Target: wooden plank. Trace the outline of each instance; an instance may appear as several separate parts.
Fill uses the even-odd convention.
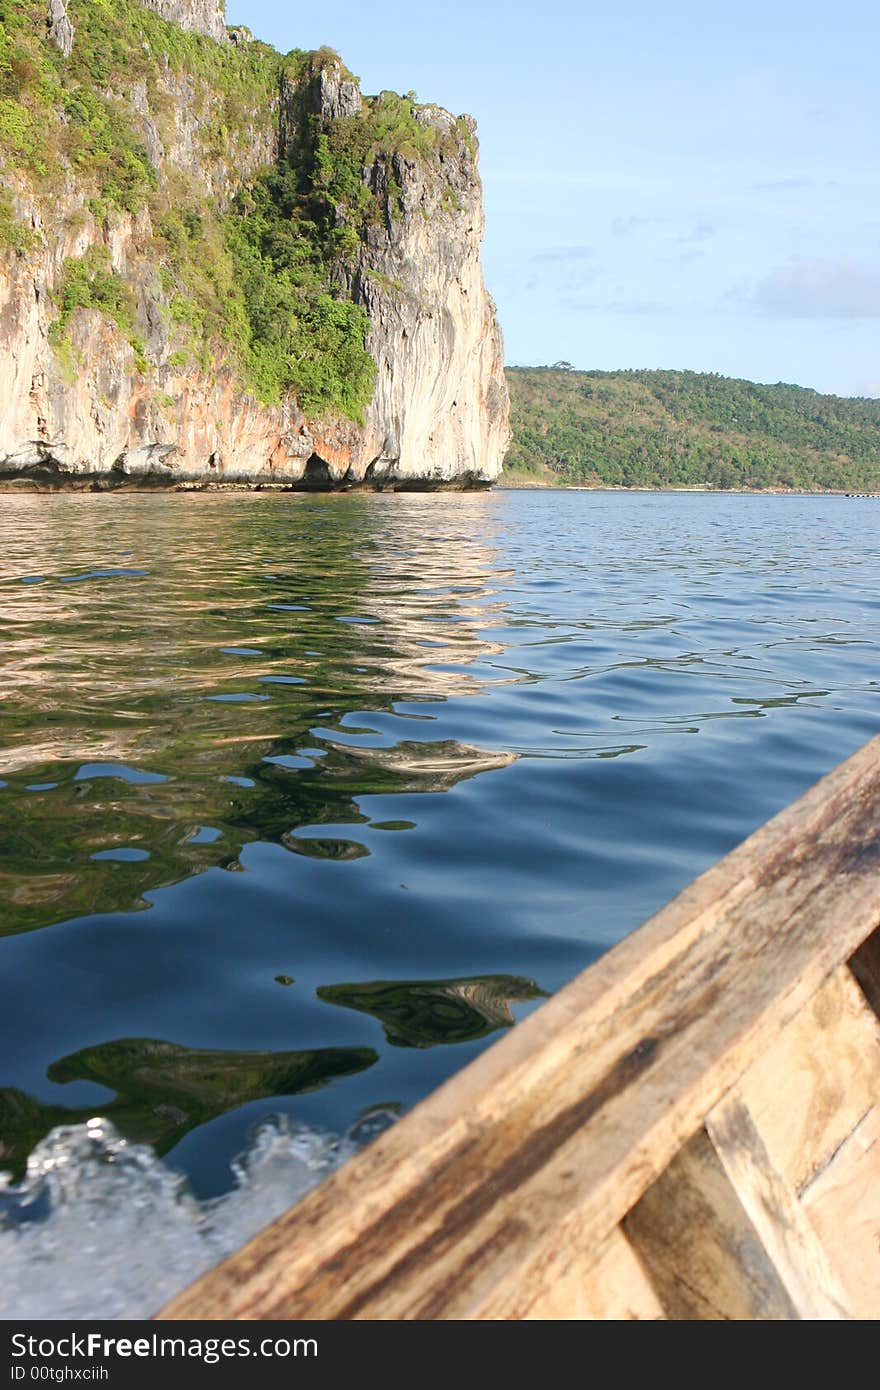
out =
[[[613,1230],[596,1252],[585,1251],[562,1269],[555,1269],[542,1286],[535,1290],[523,1289],[522,1305],[511,1316],[527,1320],[657,1320],[666,1316],[644,1268],[620,1227]]]
[[[834,972],[799,1014],[781,1032],[777,1040],[749,1067],[738,1086],[738,1093],[750,1111],[774,1166],[797,1191],[804,1187],[826,1163],[880,1096],[880,1022],[870,1009],[847,966]]]
[[[525,1288],[537,1297],[551,1272],[598,1248],[732,1085],[869,934],[880,917],[880,742],[874,741],[701,878],[636,934],[624,941],[312,1194],[165,1309],[161,1317],[457,1318],[517,1316]]]
[[[707,1116],[707,1132],[728,1181],[800,1319],[841,1319],[849,1316],[846,1295],[814,1229],[798,1201],[793,1187],[785,1180],[773,1164],[751,1114],[737,1095],[727,1097]]]
[[[850,967],[868,1003],[876,1015],[880,1016],[880,929],[876,929],[861,945],[850,960]]]
[[[678,1154],[624,1220],[624,1230],[647,1271],[667,1316],[679,1320],[793,1320],[799,1313],[733,1187],[705,1130],[700,1130]]]
[[[863,1119],[826,1168],[804,1192],[803,1201],[805,1211],[838,1271],[854,1317],[862,1319],[880,1318],[880,1105],[876,1105]]]

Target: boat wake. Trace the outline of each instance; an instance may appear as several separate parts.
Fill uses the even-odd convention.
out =
[[[156,1313],[166,1301],[287,1209],[391,1122],[394,1116],[381,1110],[358,1123],[342,1137],[291,1123],[283,1116],[261,1126],[249,1151],[233,1164],[235,1187],[224,1196],[201,1203],[191,1194],[184,1177],[164,1165],[147,1146],[128,1143],[104,1118],[55,1129],[32,1151],[25,1180],[16,1185],[0,1174],[0,1261],[5,1272],[0,1293],[0,1317],[22,1319],[141,1319]]]

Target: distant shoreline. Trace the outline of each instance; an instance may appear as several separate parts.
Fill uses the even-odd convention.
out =
[[[707,373],[667,370],[605,372],[523,368],[507,370],[512,440],[504,466],[525,484],[628,485],[627,489],[694,490],[812,494],[873,495],[880,492],[880,398],[837,398],[785,383],[766,385]]]
[[[260,482],[192,483],[159,486],[146,483],[129,483],[114,486],[98,485],[85,480],[51,484],[37,483],[30,479],[0,479],[0,495],[35,496],[112,496],[119,495],[206,496],[258,494],[275,496],[285,494],[320,496],[339,496],[355,493],[359,495],[385,493],[399,494],[516,492],[524,491],[569,493],[574,492],[672,494],[727,496],[739,495],[836,497],[880,501],[880,492],[865,493],[831,489],[801,489],[776,486],[765,488],[715,488],[701,485],[673,486],[569,483],[507,477],[502,473],[497,480],[476,486],[463,486],[459,484],[369,487],[304,487]]]
[[[626,485],[605,483],[590,484],[580,483],[553,482],[536,479],[507,478],[503,473],[493,485],[494,491],[585,491],[596,492],[698,494],[727,496],[731,495],[826,496],[872,499],[880,499],[880,493],[860,493],[836,489],[806,489],[775,486],[764,488],[715,488],[703,485],[677,486]]]

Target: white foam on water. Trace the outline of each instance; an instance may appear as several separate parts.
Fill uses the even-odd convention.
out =
[[[173,1295],[234,1250],[299,1199],[395,1118],[383,1111],[360,1123],[342,1137],[275,1119],[260,1128],[249,1151],[233,1164],[235,1184],[229,1193],[205,1203],[194,1199],[183,1176],[166,1167],[147,1146],[128,1143],[104,1118],[54,1130],[32,1151],[25,1180],[16,1185],[0,1174],[0,1267],[0,1317],[8,1319],[136,1319],[150,1317]]]

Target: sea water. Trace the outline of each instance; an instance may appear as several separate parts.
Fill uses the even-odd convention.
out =
[[[444,1080],[880,728],[880,642],[876,503],[844,498],[548,491],[435,495],[5,495],[0,513],[0,636],[3,646],[0,777],[1,1145],[5,1316],[145,1316]]]

